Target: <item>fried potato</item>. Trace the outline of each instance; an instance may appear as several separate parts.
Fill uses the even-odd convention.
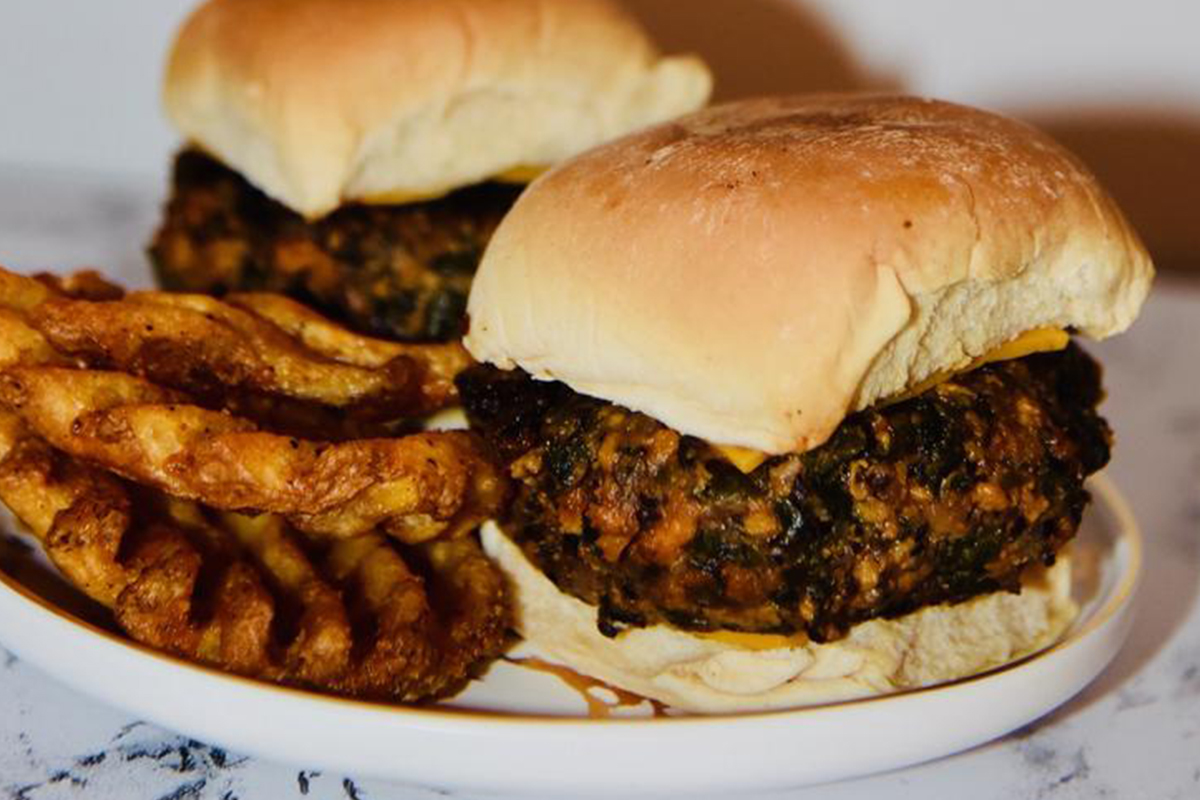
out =
[[[430,397],[446,399],[456,396],[454,378],[472,363],[472,359],[460,342],[411,344],[374,339],[354,333],[332,322],[303,305],[283,295],[266,293],[233,293],[223,299],[230,305],[245,309],[272,323],[311,350],[336,361],[365,367],[378,368],[398,358],[409,357],[422,361],[427,368],[425,391]]]
[[[366,536],[337,542],[329,553],[331,569],[348,586],[354,613],[375,619],[379,635],[355,672],[346,678],[345,691],[359,696],[385,697],[395,693],[400,685],[419,695],[441,692],[448,675],[464,679],[472,666],[489,656],[492,643],[503,640],[508,619],[503,578],[472,538],[433,543],[409,552],[410,558],[419,557],[428,569],[428,582],[418,576],[383,538]],[[425,686],[413,686],[412,675],[424,676]],[[422,648],[412,647],[413,642],[423,642]]]
[[[250,421],[187,404],[183,395],[122,373],[39,366],[13,367],[0,372],[0,406],[19,416],[30,429],[60,450],[176,496],[232,511],[268,511],[284,515],[299,528],[343,538],[381,527],[404,541],[414,542],[471,529],[498,508],[505,494],[504,478],[485,456],[474,436],[465,432],[424,433],[389,439],[367,439],[331,444],[312,442],[261,431]]]
[[[65,359],[56,352],[41,334],[29,327],[18,313],[6,308],[0,308],[0,368],[22,364],[36,364],[65,363]]]
[[[253,628],[255,619],[270,618],[271,598],[256,577],[227,572],[212,593],[214,613],[202,616],[193,606],[204,556],[166,516],[154,512],[157,502],[133,502],[126,486],[114,476],[71,459],[27,432],[14,436],[11,431],[20,430],[11,416],[4,415],[8,446],[0,445],[0,498],[44,545],[48,557],[69,581],[94,600],[112,609],[116,622],[134,638],[152,646],[238,671],[261,671],[267,663],[265,639],[255,648],[245,646],[247,628]],[[225,597],[226,592],[235,590],[236,598]]]
[[[94,274],[84,273],[66,279],[49,276],[30,278],[0,270],[0,308],[21,319],[60,354],[87,364],[142,376],[158,384],[189,392],[200,404],[232,411],[302,430],[345,428],[349,437],[365,430],[364,423],[383,423],[424,415],[443,408],[456,397],[453,377],[471,362],[461,344],[401,345],[354,334],[289,300],[263,294],[241,295],[232,303],[201,295],[143,292],[123,293]]]
[[[83,270],[72,274],[63,276],[47,273],[37,273],[32,278],[48,287],[54,294],[72,298],[99,301],[108,301],[121,299],[126,293],[123,288],[109,281],[98,272],[93,270]]]
[[[470,361],[459,345],[397,345],[347,333],[297,304],[267,295],[242,295],[224,303],[203,296],[122,291],[95,275],[25,278],[0,269],[0,498],[42,543],[50,559],[71,583],[111,611],[116,624],[135,640],[170,653],[249,676],[358,697],[410,702],[456,690],[478,664],[501,652],[510,619],[501,576],[468,532],[504,501],[508,484],[473,434],[463,431],[374,436],[453,399],[453,376]]]
[[[231,533],[272,578],[273,585],[290,598],[296,607],[293,639],[284,652],[286,671],[312,683],[327,682],[345,674],[350,665],[351,648],[354,644],[347,612],[340,593],[321,573],[278,516],[267,514],[254,516],[226,513],[221,516],[222,527]]]
[[[21,314],[31,311],[43,303],[61,294],[54,289],[48,282],[10,272],[0,267],[0,308]]]
[[[157,382],[205,396],[228,392],[249,392],[301,401],[370,416],[428,413],[438,407],[438,400],[421,396],[421,366],[411,357],[401,356],[373,368],[340,363],[309,351],[271,324],[206,296],[135,293],[120,301],[102,302],[51,298],[28,313],[30,322],[59,352],[153,379]]]
[[[29,432],[14,415],[0,414],[0,497],[42,543],[52,562],[82,591],[112,610],[115,622],[135,640],[170,653],[249,676],[353,696],[394,701],[418,701],[456,690],[478,663],[498,654],[505,644],[508,614],[502,577],[471,538],[424,546],[407,553],[427,568],[428,581],[409,567],[402,552],[377,533],[331,543],[302,536],[273,514],[255,517],[211,512],[198,505],[134,486],[56,450]]]
[[[504,498],[505,482],[470,433],[429,433],[398,437],[345,438],[349,429],[310,419],[325,437],[304,437],[257,414],[241,415],[247,405],[229,398],[243,391],[278,393],[268,404],[313,401],[355,415],[396,388],[388,370],[417,366],[416,353],[433,352],[426,360],[447,384],[467,358],[454,346],[396,345],[347,333],[294,303],[264,295],[242,295],[237,302],[263,311],[261,317],[236,305],[194,295],[134,293],[117,300],[95,302],[66,295],[111,296],[119,292],[95,277],[30,279],[0,270],[0,401],[53,446],[172,495],[231,511],[268,511],[286,516],[291,524],[324,536],[349,537],[378,527],[409,543],[462,532],[496,509]],[[78,367],[116,367],[115,372]]]

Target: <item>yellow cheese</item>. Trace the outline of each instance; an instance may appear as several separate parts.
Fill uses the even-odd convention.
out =
[[[788,635],[778,634],[765,634],[730,631],[716,631],[695,633],[698,637],[740,649],[758,651],[800,647],[808,642],[808,638],[803,634]]]
[[[713,445],[713,447],[740,470],[744,473],[750,473],[770,457],[768,453],[745,447],[726,445]]]
[[[460,187],[450,186],[435,188],[423,191],[396,191],[376,193],[363,198],[360,202],[373,205],[383,205],[412,203],[435,199],[446,195]],[[548,168],[546,167],[527,165],[518,165],[493,176],[491,180],[511,184],[528,184]]]
[[[1028,331],[1015,339],[999,346],[974,361],[967,369],[973,369],[984,364],[998,361],[1016,359],[1039,352],[1059,351],[1066,348],[1071,338],[1065,330],[1055,327],[1046,327]]]
[[[959,369],[939,372],[906,391],[887,399],[885,404],[891,404],[917,396],[953,376],[970,371],[989,363],[1020,358],[1035,353],[1062,350],[1069,344],[1070,336],[1065,330],[1053,326],[1029,331],[971,361]],[[750,473],[769,458],[770,454],[745,447],[716,444],[712,446],[743,473]]]
[[[496,175],[493,180],[507,183],[526,184],[531,182],[546,171],[547,167],[531,165],[518,165]]]
[[[395,205],[413,203],[436,199],[445,196],[453,189],[442,187],[423,191],[408,191],[400,190],[376,193],[360,198],[359,202],[370,205]]]
[[[999,361],[1016,359],[1039,352],[1063,350],[1071,340],[1069,334],[1061,328],[1047,327],[1032,330],[972,360],[962,368],[938,372],[906,391],[888,399],[886,403],[891,404],[917,396],[958,374],[966,373],[984,365]]]

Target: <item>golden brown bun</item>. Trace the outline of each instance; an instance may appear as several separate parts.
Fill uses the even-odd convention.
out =
[[[627,631],[611,639],[598,632],[596,608],[558,590],[491,521],[481,531],[486,552],[508,575],[519,632],[542,656],[607,683],[683,710],[704,713],[725,713],[813,705],[926,686],[976,674],[1041,650],[1058,640],[1077,616],[1077,606],[1071,597],[1069,560],[1061,555],[1053,568],[1028,575],[1020,594],[1002,592],[981,596],[957,605],[928,607],[897,619],[868,621],[853,627],[845,640],[755,651],[659,625]]]
[[[776,453],[813,448],[824,441],[847,414],[958,366],[1034,328],[1071,326],[1097,339],[1129,326],[1148,291],[1153,269],[1143,246],[1108,196],[1079,162],[1047,137],[1018,122],[953,104],[905,97],[825,95],[757,100],[715,107],[605,145],[561,165],[532,184],[494,235],[472,288],[468,347],[477,359],[564,381],[575,389],[649,414],[678,430],[713,441]]]
[[[208,0],[185,22],[171,54],[163,93],[168,115],[185,136],[240,172],[269,195],[309,217],[318,216],[351,199],[401,199],[434,195],[520,167],[543,167],[614,136],[700,107],[710,93],[710,73],[693,57],[661,58],[640,26],[607,0]]]

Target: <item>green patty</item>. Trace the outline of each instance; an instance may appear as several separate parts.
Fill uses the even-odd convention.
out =
[[[348,205],[319,220],[310,222],[264,195],[235,172],[197,151],[183,151],[176,160],[172,193],[162,225],[149,249],[161,286],[171,290],[222,294],[233,291],[272,291],[290,295],[361,332],[398,340],[445,341],[461,335],[468,292],[478,261],[494,229],[520,193],[520,187],[495,183],[473,186],[435,200],[397,205]]]
[[[856,623],[1001,590],[1018,591],[1020,575],[1031,565],[1052,563],[1058,550],[1074,535],[1088,498],[1083,481],[1109,460],[1110,431],[1094,409],[1101,398],[1099,367],[1074,344],[1068,350],[987,365],[905,401],[851,415],[824,445],[806,453],[773,457],[745,475],[700,439],[680,435],[649,417],[574,392],[562,384],[533,381],[523,374],[479,366],[460,376],[459,387],[472,424],[494,444],[518,482],[518,494],[504,525],[526,553],[561,589],[599,607],[601,631],[612,636],[626,627],[662,622],[695,631],[728,630],[807,635],[818,642],[837,639]]]

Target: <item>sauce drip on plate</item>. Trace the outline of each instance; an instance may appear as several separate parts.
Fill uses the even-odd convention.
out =
[[[579,673],[567,667],[549,662],[535,657],[514,658],[508,657],[507,661],[525,668],[555,676],[565,684],[579,693],[587,704],[589,716],[594,719],[606,719],[611,717],[613,711],[621,708],[638,706],[644,703],[649,703],[655,717],[667,717],[666,708],[662,703],[610,685],[600,680]],[[616,701],[610,701],[592,691],[598,689],[611,695]]]

